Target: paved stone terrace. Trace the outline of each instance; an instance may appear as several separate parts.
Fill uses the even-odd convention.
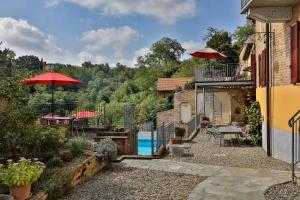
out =
[[[197,185],[192,191],[189,196],[188,200],[211,200],[209,199],[216,200],[222,199],[231,200],[261,200],[265,199],[264,194],[266,189],[275,184],[285,182],[290,180],[290,172],[267,169],[253,169],[232,167],[216,166],[200,164],[182,162],[170,160],[125,160],[119,164],[125,167],[132,167],[142,169],[156,170],[179,173],[202,176],[203,177],[208,177],[207,179]]]
[[[270,169],[291,171],[291,164],[271,157],[268,157],[265,151],[261,147],[246,145],[244,141],[240,146],[237,144],[235,139],[230,135],[226,135],[225,139],[225,146],[220,147],[218,138],[215,138],[208,134],[199,133],[193,141],[190,153],[192,155],[179,158],[166,156],[166,159],[171,159],[177,161],[182,161],[187,162],[204,164],[211,165],[217,165],[229,167],[249,168],[260,169],[265,168]]]

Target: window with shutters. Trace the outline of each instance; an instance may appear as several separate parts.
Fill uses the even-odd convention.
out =
[[[258,59],[258,71],[259,69],[258,76],[258,86],[261,86],[261,80],[262,74],[262,70],[261,63],[262,65],[261,60],[261,54],[259,54]]]
[[[261,57],[261,85],[262,87],[266,86],[266,63],[267,65],[266,60],[266,52],[265,48],[262,52]]]
[[[257,73],[256,75],[256,56],[257,55],[253,54],[251,56],[251,69],[252,67],[251,72],[251,78],[254,83],[255,88],[257,84],[256,82],[257,78],[256,80]]]
[[[291,26],[291,83],[293,83],[294,84],[299,82],[299,71],[300,73],[299,66],[299,22],[296,23]]]

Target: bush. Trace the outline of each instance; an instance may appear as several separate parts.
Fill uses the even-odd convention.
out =
[[[22,186],[30,184],[34,182],[39,178],[43,171],[43,166],[41,162],[31,162],[30,160],[22,159],[14,164],[12,161],[9,161],[9,164],[5,167],[0,168],[0,178],[3,183],[4,184],[9,187]]]
[[[117,154],[117,144],[110,139],[103,139],[105,140],[101,140],[99,144],[96,145],[96,155],[98,159],[105,160],[111,160],[115,158],[116,158]]]
[[[61,158],[57,157],[55,157],[51,159],[46,163],[48,164],[46,164],[48,168],[62,167],[64,163]]]
[[[47,193],[48,195],[48,199],[51,200],[55,200],[60,198],[67,194],[71,189],[71,181],[73,177],[74,172],[71,170],[71,171],[64,168],[55,168],[53,169],[46,169],[45,171],[40,178],[34,185],[34,189],[35,191],[39,191],[41,190]]]
[[[74,157],[80,156],[83,152],[83,150],[87,148],[88,146],[88,140],[87,142],[86,138],[82,137],[78,137],[78,138],[72,140],[71,145],[71,152]]]
[[[71,162],[73,159],[73,153],[72,155],[71,151],[67,150],[68,151],[63,151],[61,155],[61,159],[65,162]]]
[[[246,110],[247,120],[250,127],[250,136],[251,142],[255,145],[261,145],[262,143],[262,131],[261,133],[262,127],[262,121],[261,110],[259,102],[254,102],[249,106],[251,107],[246,108]]]

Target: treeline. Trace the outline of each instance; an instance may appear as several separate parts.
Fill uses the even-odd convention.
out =
[[[193,58],[186,60],[181,60],[185,50],[177,40],[169,38],[163,38],[153,44],[148,54],[138,58],[137,66],[131,68],[121,64],[112,67],[108,64],[94,64],[90,62],[85,62],[79,67],[69,65],[51,64],[57,72],[71,76],[82,81],[82,85],[56,87],[55,98],[56,103],[70,103],[77,102],[82,107],[91,110],[102,104],[108,104],[108,106],[117,106],[130,103],[136,105],[136,116],[139,123],[146,121],[155,120],[156,112],[167,110],[173,108],[173,101],[172,97],[161,100],[157,100],[156,82],[159,77],[173,77],[194,76],[194,67],[202,64],[202,60]],[[254,28],[249,22],[244,26],[238,27],[233,35],[226,31],[209,28],[205,39],[207,47],[212,47],[229,57],[221,62],[229,63],[238,62],[239,57],[239,53],[241,46],[248,36],[254,33]],[[0,67],[12,68],[23,71],[24,79],[40,73],[46,63],[35,56],[22,56],[16,59],[14,52],[8,49],[0,50]],[[31,86],[28,104],[43,103],[51,103],[50,88],[45,86]]]

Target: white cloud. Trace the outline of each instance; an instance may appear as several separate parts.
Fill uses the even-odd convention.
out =
[[[161,23],[166,24],[174,24],[180,18],[194,16],[197,10],[196,0],[48,0],[47,5],[56,5],[59,1],[63,2],[67,2],[91,9],[99,9],[106,15],[124,15],[137,14],[141,15],[154,17],[158,19]]]
[[[3,46],[11,49],[16,52],[17,56],[26,55],[32,54],[42,58],[48,62],[52,62],[69,63],[73,64],[79,61],[74,59],[74,55],[70,51],[62,49],[55,45],[53,40],[53,36],[47,35],[42,32],[37,28],[26,21],[21,19],[17,20],[12,18],[6,17],[8,18],[0,18],[0,38],[3,42]]]
[[[90,53],[85,51],[81,51],[83,52],[80,52],[78,56],[79,56],[79,59],[81,63],[90,61],[91,63],[93,60],[93,55]]]
[[[114,56],[119,59],[123,58],[123,52],[125,48],[129,45],[129,43],[141,36],[138,31],[128,26],[122,26],[124,27],[116,28],[106,28],[88,31],[83,34],[81,40],[86,43],[85,48],[85,50],[89,52],[98,53],[106,49],[106,50],[112,48],[114,52]]]
[[[201,49],[204,45],[202,43],[194,41],[195,40],[191,40],[187,41],[181,42],[183,48],[187,50],[185,52],[181,59],[182,60],[191,58],[190,53],[191,53],[196,50]]]
[[[188,40],[190,41],[186,41],[182,42],[182,46],[185,50],[186,48],[186,53],[192,53],[192,52],[201,48],[202,44],[193,40]]]

